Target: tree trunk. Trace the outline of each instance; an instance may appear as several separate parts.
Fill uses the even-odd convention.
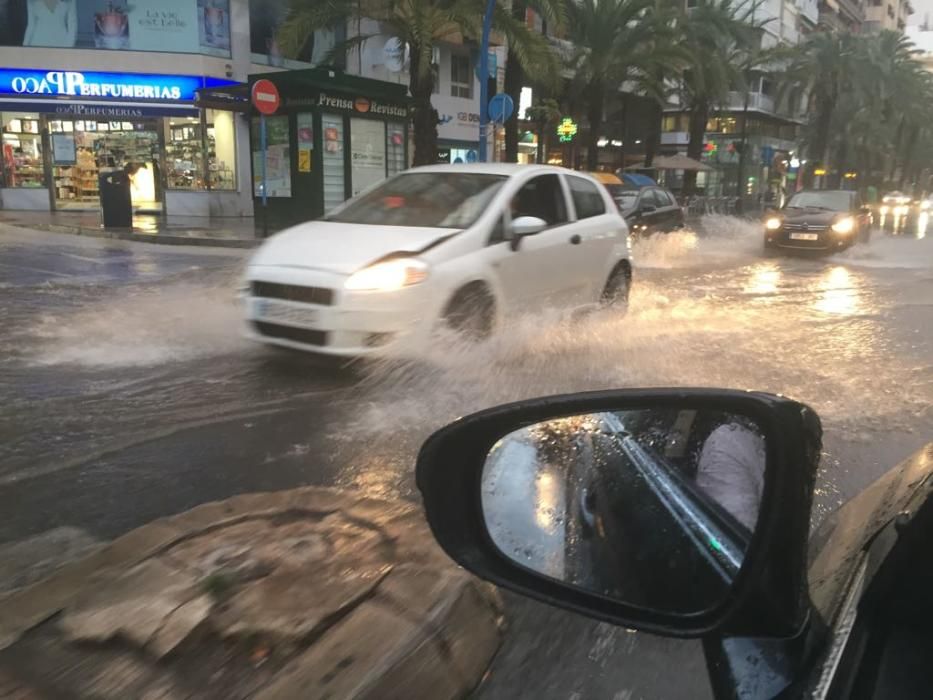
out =
[[[546,162],[546,143],[548,122],[540,121],[537,125],[538,141],[536,153],[536,164],[542,164]]]
[[[429,66],[425,71],[420,70],[421,47],[412,44],[410,48],[410,78],[409,87],[413,102],[412,115],[412,128],[414,136],[414,149],[413,166],[436,164],[438,158],[437,135],[438,115],[431,102],[434,78]]]
[[[505,162],[513,163],[518,162],[519,124],[519,108],[521,91],[524,80],[524,70],[511,50],[508,51],[504,80],[504,92],[512,98],[514,105],[514,110],[512,116],[504,122]],[[513,0],[512,9],[513,18],[524,23],[527,5],[524,0]]]
[[[592,91],[587,102],[587,118],[589,127],[588,131],[586,161],[587,170],[595,172],[598,168],[598,148],[599,132],[602,127],[604,100],[604,94],[601,90],[597,89]]]
[[[620,96],[621,97],[620,118],[620,141],[622,145],[620,148],[620,169],[624,170],[626,164],[625,161],[626,148],[628,139],[628,114],[629,106],[627,93],[622,92]]]
[[[651,111],[649,117],[650,128],[647,135],[645,157],[645,168],[651,168],[659,147],[660,143],[663,114],[662,105],[658,102],[653,100]]]
[[[518,162],[519,122],[519,109],[521,89],[524,78],[524,71],[511,51],[509,51],[505,74],[504,87],[504,92],[512,98],[514,106],[513,114],[504,122],[505,154],[505,162],[514,163]]]
[[[701,160],[705,138],[706,129],[709,113],[709,104],[704,98],[694,102],[689,117],[689,140],[687,148],[687,156],[696,160]],[[684,171],[683,190],[683,197],[692,197],[696,192],[697,171],[693,170]]]

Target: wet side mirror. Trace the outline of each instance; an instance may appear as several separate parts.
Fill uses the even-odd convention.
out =
[[[529,216],[519,216],[511,222],[509,239],[512,251],[519,250],[521,238],[539,233],[547,227],[547,222],[539,217]]]
[[[680,636],[700,636],[715,631],[756,635],[786,635],[798,629],[806,617],[806,546],[812,485],[819,453],[819,421],[807,407],[779,397],[738,392],[660,390],[640,392],[617,391],[556,397],[502,407],[465,418],[433,435],[420,452],[417,474],[429,522],[438,541],[455,560],[483,578],[553,604],[638,629]]]

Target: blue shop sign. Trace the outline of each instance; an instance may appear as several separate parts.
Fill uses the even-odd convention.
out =
[[[165,102],[194,101],[197,89],[232,85],[236,82],[215,77],[57,70],[13,69],[0,69],[0,96],[13,96],[23,99],[50,99],[92,98],[98,100],[145,102]]]

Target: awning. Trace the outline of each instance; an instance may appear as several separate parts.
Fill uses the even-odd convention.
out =
[[[660,170],[678,170],[701,171],[711,171],[715,169],[701,162],[680,154],[671,156],[655,156],[650,168],[646,168],[644,161],[640,163],[626,167],[625,170],[655,169]]]
[[[653,186],[657,185],[656,181],[647,175],[635,173],[620,173],[620,177],[623,183],[624,184],[634,187]]]
[[[238,84],[223,87],[203,88],[197,90],[195,101],[197,107],[247,113],[250,106],[248,84]]]

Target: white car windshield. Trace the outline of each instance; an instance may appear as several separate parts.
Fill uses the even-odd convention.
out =
[[[390,179],[327,216],[325,220],[344,223],[463,229],[472,225],[485,210],[490,201],[507,178],[499,175],[458,172],[416,172],[401,174]]]

